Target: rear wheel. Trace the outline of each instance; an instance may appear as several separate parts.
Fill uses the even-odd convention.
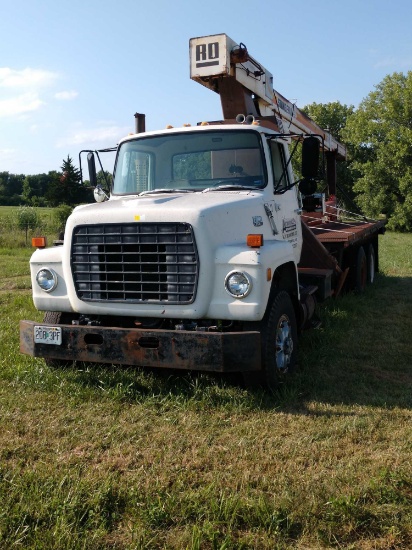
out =
[[[368,278],[368,267],[367,260],[364,248],[361,245],[358,250],[355,269],[356,269],[355,276],[355,290],[360,293],[364,292],[365,290]]]
[[[262,332],[262,349],[263,363],[266,385],[273,387],[278,385],[285,375],[292,372],[296,366],[297,358],[297,325],[295,311],[289,294],[285,291],[279,291],[275,296],[270,307],[266,325]]]
[[[367,255],[367,283],[369,284],[373,284],[375,279],[376,267],[376,258],[375,249],[373,245],[374,244],[369,244]]]
[[[48,325],[71,324],[73,319],[76,317],[73,314],[65,312],[56,312],[46,311],[44,317],[43,322]],[[59,368],[69,366],[73,364],[73,361],[60,359],[48,358],[44,358],[45,363],[50,367]]]

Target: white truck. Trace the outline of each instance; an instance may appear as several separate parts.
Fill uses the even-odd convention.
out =
[[[317,324],[315,304],[338,294],[345,285],[362,289],[373,280],[378,267],[378,234],[383,232],[385,223],[358,218],[350,221],[336,206],[336,160],[346,156],[345,148],[273,89],[273,76],[247,52],[247,48],[223,34],[190,39],[191,78],[220,94],[224,120],[145,133],[143,115],[136,115],[136,132],[121,140],[117,147],[113,181],[107,194],[96,182],[95,152],[88,153],[89,175],[98,203],[76,207],[67,222],[63,241],[54,247],[36,249],[30,261],[34,304],[45,313],[44,322],[21,321],[20,333],[21,351],[53,363],[78,361],[225,372],[241,372],[272,385],[295,366],[299,331]],[[290,163],[294,140],[302,143],[302,178],[297,181]],[[326,156],[329,193],[317,193],[319,155]]]

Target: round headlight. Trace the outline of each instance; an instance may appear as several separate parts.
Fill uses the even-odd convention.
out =
[[[49,292],[53,290],[57,287],[58,279],[57,274],[52,270],[48,268],[42,268],[37,272],[36,279],[37,283],[42,290]]]
[[[247,296],[251,291],[252,285],[251,281],[248,275],[242,272],[231,272],[226,276],[225,281],[225,288],[228,293],[232,296],[236,298],[243,298]]]

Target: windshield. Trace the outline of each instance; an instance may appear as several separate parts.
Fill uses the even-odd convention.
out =
[[[120,148],[116,166],[113,193],[117,195],[163,192],[176,190],[187,192],[234,188],[258,189],[266,186],[266,174],[262,157],[263,153],[259,134],[254,131],[200,131],[141,138],[123,143]]]

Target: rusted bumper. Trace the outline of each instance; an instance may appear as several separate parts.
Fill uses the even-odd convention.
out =
[[[62,345],[39,344],[34,342],[34,327],[43,324],[25,320],[20,323],[20,351],[31,356],[65,360],[167,368],[223,372],[229,372],[261,370],[260,332],[227,332],[223,333],[211,332],[174,331],[131,329],[73,325],[59,325],[62,329]]]

